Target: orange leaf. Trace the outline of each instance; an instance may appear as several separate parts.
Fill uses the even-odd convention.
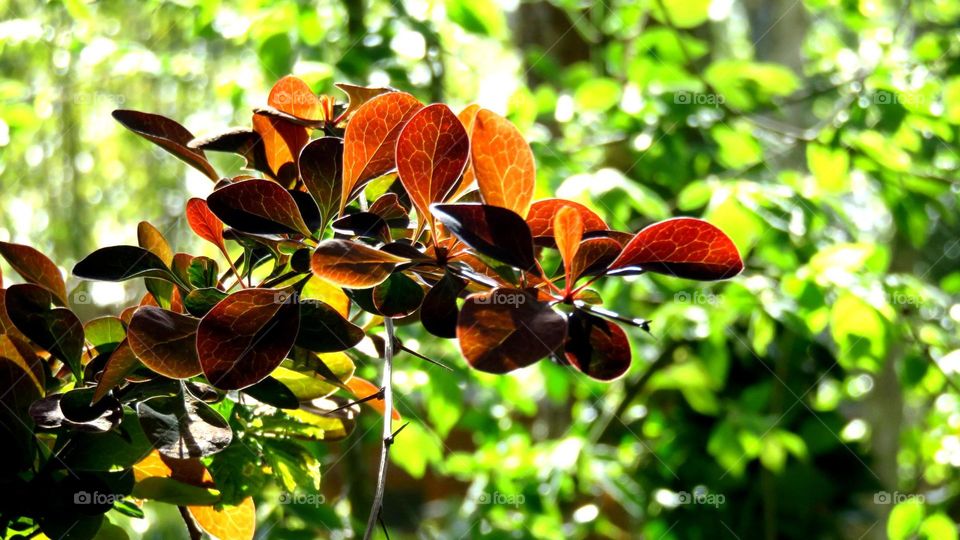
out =
[[[570,207],[562,207],[554,218],[554,230],[557,246],[564,264],[566,275],[566,287],[569,291],[573,285],[570,281],[572,276],[571,269],[584,232],[584,224],[578,211]]]
[[[250,540],[254,538],[256,522],[256,512],[253,497],[248,497],[236,505],[208,506],[189,506],[188,510],[201,528],[211,535],[221,540]]]
[[[536,176],[534,158],[530,147],[515,126],[504,118],[486,109],[482,109],[477,113],[473,129],[471,159],[483,202],[487,204],[508,208],[523,217],[527,215],[533,196]]]
[[[553,198],[536,201],[532,204],[526,218],[528,224],[535,239],[542,238],[552,238],[554,234],[554,218],[561,209],[567,207],[575,209],[579,214],[583,224],[584,232],[602,231],[609,228],[600,216],[582,204],[564,199]]]
[[[285,167],[289,164],[296,165],[296,158],[309,139],[308,131],[305,127],[299,126],[283,120],[257,113],[253,115],[253,127],[263,140],[267,163],[272,172],[281,180],[291,174],[296,176],[296,168],[289,172]]]
[[[363,187],[367,182],[396,168],[395,152],[396,142],[401,130],[409,119],[424,106],[410,94],[399,92],[392,92],[375,97],[360,107],[348,123],[344,137],[343,178],[340,214],[346,205]]]
[[[363,399],[379,392],[379,387],[368,381],[359,377],[353,376],[345,384],[350,392],[358,399]],[[364,403],[377,411],[382,415],[385,413],[385,403],[383,399],[372,399]],[[395,406],[392,411],[392,418],[396,421],[400,421],[401,417]]]
[[[7,260],[10,265],[26,282],[41,286],[52,292],[57,302],[61,305],[67,305],[67,297],[65,283],[58,267],[47,257],[37,250],[29,246],[4,242],[0,242],[0,256]]]
[[[160,454],[157,450],[152,450],[146,457],[133,466],[134,479],[137,483],[151,477],[170,478],[197,487],[214,487],[214,481],[210,473],[200,460],[196,458],[184,459],[171,458]]]
[[[397,168],[401,182],[416,207],[422,221],[429,220],[432,227],[433,219],[428,206],[435,202],[443,202],[460,179],[469,155],[469,140],[465,129],[458,118],[445,104],[434,104],[420,110],[408,122],[398,137],[396,150]]]
[[[304,81],[294,76],[285,76],[273,86],[267,100],[268,105],[280,111],[300,119],[314,121],[327,121],[332,119],[332,100],[318,98]]]
[[[349,102],[347,107],[336,120],[337,123],[349,120],[356,111],[363,105],[370,100],[379,95],[396,91],[390,88],[378,87],[366,87],[358,86],[346,83],[336,83],[335,86],[345,93],[348,97]]]
[[[446,200],[454,202],[467,192],[476,188],[476,179],[472,164],[472,160],[468,158],[467,164],[465,168],[462,180],[455,190]],[[465,108],[458,114],[458,118],[463,125],[470,139],[471,139],[477,113],[480,109],[480,105],[472,104]]]
[[[378,285],[387,279],[397,264],[409,261],[408,260],[356,242],[338,239],[321,241],[311,256],[311,269],[316,276],[342,287],[353,288],[368,288]]]
[[[225,247],[223,235],[223,223],[210,210],[205,200],[198,198],[192,198],[187,202],[186,209],[186,215],[189,226],[195,234],[218,247],[222,252],[225,251]]]

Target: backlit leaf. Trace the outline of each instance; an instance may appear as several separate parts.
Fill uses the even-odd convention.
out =
[[[564,345],[564,350],[567,361],[583,373],[593,378],[606,381],[615,379],[623,375],[630,366],[631,358],[630,346],[624,330],[614,323],[578,310],[571,314],[568,320],[567,338]]]
[[[379,387],[368,381],[359,377],[354,376],[345,383],[347,387],[357,400],[363,399],[379,392]],[[376,398],[363,403],[383,415],[386,412],[383,398]],[[392,411],[392,417],[394,421],[399,421],[402,419],[395,406]]]
[[[584,224],[577,210],[568,206],[559,209],[554,219],[554,231],[556,243],[566,270],[567,288],[572,287],[572,265],[584,234]]]
[[[337,123],[349,120],[358,109],[367,102],[379,95],[396,91],[390,88],[378,87],[366,87],[358,86],[346,83],[337,83],[334,85],[348,95],[348,104],[344,111],[337,119]]]
[[[581,242],[571,265],[568,278],[572,285],[581,277],[585,275],[593,275],[604,271],[618,256],[622,248],[620,244],[611,238],[590,238]]]
[[[32,283],[46,288],[53,293],[57,304],[63,306],[67,306],[67,297],[65,284],[59,269],[50,259],[37,250],[29,246],[4,242],[0,242],[0,254],[21,277],[28,283]]]
[[[557,351],[562,347],[566,332],[566,319],[543,302],[538,302],[534,293],[520,289],[498,288],[488,292],[473,294],[467,298],[461,310],[457,325],[457,336],[460,349],[465,359],[476,369],[491,373],[504,373],[527,366]]]
[[[386,280],[396,265],[408,260],[349,240],[332,239],[321,241],[311,256],[311,268],[315,276],[319,277],[339,286],[360,289],[372,287]]]
[[[737,275],[744,268],[737,247],[722,231],[705,221],[692,218],[674,218],[648,226],[636,234],[609,268],[612,274],[623,275],[645,271],[650,271],[683,278],[707,281],[725,279]]]
[[[219,176],[207,160],[202,150],[187,146],[195,138],[188,130],[178,123],[168,118],[159,115],[130,110],[113,110],[113,117],[126,128],[160,146],[181,160],[202,172],[213,181],[219,180]]]
[[[268,376],[254,385],[244,388],[243,392],[254,398],[261,402],[280,409],[296,409],[299,405],[298,397],[283,383],[272,376]]]
[[[412,313],[419,308],[424,296],[422,288],[416,281],[402,273],[393,273],[383,282],[375,286],[372,290],[372,301],[378,312],[387,317],[403,317]]]
[[[136,246],[112,246],[99,249],[90,254],[75,265],[72,273],[78,277],[102,281],[121,281],[141,277],[151,277],[163,279],[180,284],[173,272],[164,263],[159,257],[147,250]]]
[[[270,169],[279,180],[285,183],[285,180],[296,176],[296,159],[309,140],[308,130],[304,127],[276,118],[261,114],[255,113],[252,120],[254,130],[262,137],[266,160]]]
[[[428,219],[432,226],[433,218],[429,210],[430,204],[444,201],[455,187],[460,179],[469,156],[469,142],[466,130],[458,118],[445,104],[434,104],[424,108],[412,116],[400,133],[396,145],[397,170],[402,184],[422,219]]]
[[[311,232],[305,222],[295,201],[288,191],[276,183],[268,180],[254,179],[236,182],[216,190],[208,196],[207,201],[210,210],[224,223],[241,231],[256,234],[282,234],[299,233],[309,237]]]
[[[95,403],[105,397],[110,390],[122,384],[126,376],[134,370],[139,364],[136,355],[134,355],[127,341],[123,341],[111,354],[102,372],[93,397],[93,402]]]
[[[235,153],[245,158],[245,168],[263,172],[272,176],[273,172],[268,164],[263,140],[259,133],[251,129],[243,128],[236,128],[225,132],[202,138],[192,140],[188,145],[189,148],[204,150]]]
[[[457,299],[466,286],[466,281],[448,271],[425,295],[422,303],[420,316],[422,324],[427,331],[436,336],[449,339],[455,338],[458,312]]]
[[[524,270],[533,270],[536,265],[533,249],[533,242],[527,225],[519,215],[506,208],[476,203],[460,203],[456,204],[435,204],[431,207],[433,213],[447,229],[462,241],[482,254]]]
[[[578,212],[583,223],[584,232],[600,231],[608,229],[607,224],[594,212],[580,203],[563,199],[544,199],[533,203],[526,218],[527,223],[535,240],[538,244],[553,245],[554,229],[554,218],[562,208],[572,208]]]
[[[5,299],[7,313],[11,321],[22,334],[41,347],[45,349],[69,366],[75,375],[80,376],[80,364],[84,342],[83,324],[71,310],[61,307],[51,308],[54,296],[48,289],[34,284],[16,284],[7,289]]]
[[[299,309],[289,291],[253,288],[239,291],[227,297],[202,318],[197,331],[197,349],[202,370],[209,382],[217,388],[227,390],[244,388],[258,382],[270,374],[283,360],[294,345],[299,325]]]
[[[235,540],[253,540],[256,524],[256,511],[252,497],[247,497],[237,505],[197,506],[190,506],[189,511],[200,527],[215,538]]]
[[[199,319],[155,307],[141,307],[133,314],[128,329],[128,342],[133,352],[142,363],[153,371],[169,378],[184,379],[199,375],[201,371],[195,344]]]
[[[471,136],[471,155],[472,165],[484,204],[508,208],[522,217],[526,217],[532,200],[536,178],[534,157],[528,144],[514,125],[504,118],[486,109],[482,109],[477,113]]]
[[[285,76],[275,83],[270,92],[267,101],[268,105],[299,119],[320,122],[332,119],[332,103],[325,99],[318,98],[304,81],[294,76]]]
[[[347,126],[344,137],[343,174],[342,195],[340,203],[340,214],[348,202],[360,191],[367,182],[392,170],[396,167],[395,153],[396,143],[401,130],[406,123],[423,105],[415,98],[409,94],[401,92],[391,92],[373,98],[360,107],[353,116]]]
[[[115,350],[126,337],[126,328],[123,322],[119,318],[111,316],[105,316],[88,321],[84,326],[84,332],[87,340],[94,348],[98,354],[108,354]]]
[[[172,263],[173,256],[173,252],[163,234],[155,227],[147,221],[141,221],[138,225],[138,242],[141,247],[156,255],[168,266]]]
[[[19,338],[10,335],[0,334],[0,386],[4,390],[0,394],[0,399],[9,411],[13,411],[18,417],[25,416],[31,404],[45,394],[45,377],[42,363],[30,345]],[[8,411],[0,410],[0,418]]]
[[[211,212],[205,200],[198,198],[190,198],[186,205],[186,216],[188,224],[193,232],[203,239],[215,245],[221,252],[225,252],[225,246],[223,236],[223,224],[218,217]]]

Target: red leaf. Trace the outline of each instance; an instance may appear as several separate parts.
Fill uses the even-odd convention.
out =
[[[379,95],[396,91],[390,88],[380,87],[366,87],[358,86],[346,83],[337,83],[334,85],[348,95],[348,105],[343,112],[336,120],[337,123],[349,120],[358,109],[367,102]]]
[[[304,147],[300,155],[299,164],[300,175],[305,185],[315,201],[322,214],[323,225],[329,222],[339,207],[342,192],[343,150],[343,140],[335,137],[323,137],[312,141]]]
[[[267,164],[279,181],[284,182],[288,179],[296,176],[296,159],[309,140],[308,130],[301,126],[293,124],[284,120],[257,113],[252,116],[253,128],[262,137]]]
[[[528,144],[514,125],[504,118],[486,109],[481,109],[476,116],[471,137],[471,155],[472,165],[484,203],[510,209],[522,217],[526,217],[533,196],[536,177],[534,157]]]
[[[311,269],[316,276],[342,287],[363,289],[373,287],[383,282],[389,277],[395,266],[408,260],[356,242],[338,239],[321,241],[311,256]]]
[[[463,242],[482,254],[525,271],[533,271],[536,267],[532,238],[526,224],[520,216],[506,208],[476,203],[458,203],[456,204],[436,204],[431,207],[433,213],[447,229]]]
[[[650,271],[677,277],[706,281],[718,280],[733,277],[742,271],[743,264],[736,246],[721,230],[705,221],[692,218],[675,218],[653,224],[638,232],[608,269],[612,275],[625,275]]]
[[[613,239],[607,238],[590,238],[582,242],[579,246],[576,254],[568,271],[568,280],[571,286],[582,276],[601,272],[606,269],[611,262],[615,260],[621,251],[621,245]]]
[[[379,387],[368,381],[359,377],[355,376],[349,379],[345,384],[348,389],[358,400],[363,399],[379,392]],[[384,399],[372,399],[364,403],[383,415],[385,411]],[[402,419],[395,405],[392,411],[392,415],[393,420],[398,421]]]
[[[582,204],[569,200],[553,198],[536,201],[531,205],[530,210],[526,217],[527,222],[536,241],[544,238],[552,240],[554,236],[554,218],[562,208],[573,208],[578,212],[583,223],[584,233],[601,230],[605,230],[609,227],[597,214]],[[538,244],[552,245],[551,241],[538,242]]]
[[[457,326],[457,336],[460,350],[472,367],[490,373],[505,373],[531,364],[557,351],[562,347],[566,332],[566,319],[545,303],[539,302],[534,295],[527,291],[516,289],[498,288],[485,293],[473,294],[467,298],[461,310]]]
[[[311,121],[328,121],[332,119],[332,101],[325,96],[318,98],[304,81],[294,76],[285,76],[274,85],[268,97],[267,104],[276,109],[299,119]]]
[[[223,223],[210,210],[205,200],[198,198],[192,198],[188,200],[186,207],[186,217],[189,225],[195,234],[219,248],[221,252],[225,251],[225,245],[223,235]]]
[[[455,187],[460,179],[469,155],[469,142],[466,130],[457,117],[445,104],[435,104],[424,108],[411,117],[397,139],[396,156],[400,180],[421,217],[433,226],[433,217],[429,210],[430,204],[444,201]]]
[[[91,403],[95,403],[106,396],[109,391],[122,383],[127,375],[135,369],[139,363],[136,357],[131,349],[127,340],[124,340],[110,355],[102,372]]]
[[[256,234],[280,234],[299,233],[309,237],[312,233],[304,220],[294,199],[288,191],[278,184],[268,180],[254,179],[236,182],[216,190],[208,196],[207,203],[211,211],[226,224],[241,231]]]
[[[590,377],[605,381],[610,381],[621,376],[629,369],[631,358],[629,342],[623,329],[610,321],[576,310],[568,319],[568,331],[564,347],[566,359],[576,368]]]
[[[136,356],[146,367],[163,376],[175,379],[186,379],[200,374],[201,370],[195,345],[197,328],[199,319],[165,310],[157,307],[141,307],[134,314],[129,324],[127,338],[130,348]]]
[[[556,243],[563,262],[566,274],[566,289],[571,291],[573,277],[572,268],[584,231],[584,224],[577,210],[566,205],[558,211],[554,219],[554,228]]]
[[[349,122],[345,131],[344,142],[342,198],[340,204],[340,214],[348,202],[360,191],[367,182],[396,168],[395,152],[397,139],[406,122],[418,111],[423,108],[422,104],[410,94],[399,92],[391,92],[373,98],[358,109]]]
[[[62,306],[67,305],[67,297],[65,283],[58,267],[47,257],[37,250],[29,246],[4,242],[0,242],[0,254],[21,277],[27,282],[41,286],[52,292],[57,303]]]
[[[252,385],[267,377],[283,360],[293,347],[299,327],[299,310],[289,291],[253,288],[239,291],[221,301],[202,318],[198,326],[196,346],[202,371],[210,383],[223,390],[241,389]]]

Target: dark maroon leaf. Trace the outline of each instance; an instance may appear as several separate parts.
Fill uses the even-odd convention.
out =
[[[300,298],[300,328],[296,341],[296,345],[311,351],[319,353],[343,351],[354,346],[362,340],[364,336],[363,330],[347,320],[331,306],[319,300]]]
[[[4,242],[0,242],[0,254],[21,277],[28,283],[32,283],[46,288],[54,294],[54,299],[57,304],[63,306],[67,306],[67,297],[65,283],[58,267],[47,257],[37,250],[29,246]],[[0,287],[2,287],[2,280],[0,280]]]
[[[184,379],[199,375],[201,371],[196,349],[196,335],[199,319],[159,308],[146,306],[138,309],[131,318],[128,328],[128,342],[134,354],[149,369],[166,377],[177,379]]]
[[[323,223],[329,222],[336,213],[339,207],[342,188],[342,178],[343,140],[335,137],[323,137],[312,141],[304,147],[300,154],[299,163],[300,175],[309,192],[313,197],[323,217]]]
[[[456,334],[458,311],[457,298],[466,286],[466,281],[448,271],[425,295],[422,303],[420,316],[422,324],[427,331],[436,336],[449,339],[455,338]]]
[[[508,209],[479,203],[467,203],[463,204],[436,204],[431,206],[432,212],[450,232],[462,241],[482,254],[525,271],[533,271],[536,266],[533,248],[533,243],[529,228],[521,216]]]
[[[265,378],[282,362],[293,346],[298,332],[300,311],[289,290],[263,289],[254,288],[239,291],[226,298],[204,316],[197,330],[197,349],[202,370],[210,383],[216,387],[225,390],[240,389],[254,384]]]
[[[96,250],[75,265],[72,273],[78,277],[102,281],[121,281],[141,277],[150,277],[164,279],[188,288],[183,280],[178,280],[175,274],[163,262],[159,257],[147,250],[136,246],[112,246]]]
[[[215,191],[208,196],[207,201],[210,210],[226,224],[244,232],[258,234],[282,234],[299,233],[309,237],[311,232],[304,220],[294,199],[287,190],[274,181],[255,179],[236,182]]]
[[[598,380],[609,381],[620,377],[629,369],[631,361],[631,351],[625,332],[614,323],[578,310],[569,316],[567,336],[564,346],[565,357],[569,363],[585,374]]]
[[[78,378],[81,377],[81,359],[84,342],[83,324],[71,310],[61,307],[51,308],[54,296],[47,288],[32,284],[16,284],[7,289],[5,300],[7,313],[14,326],[26,337],[64,362]]]
[[[537,301],[535,293],[521,289],[498,288],[488,292],[473,294],[467,298],[460,312],[457,325],[457,337],[461,352],[473,368],[490,373],[504,373],[529,365],[560,350],[566,336],[566,319],[547,304]]]
[[[113,117],[121,124],[135,133],[160,146],[180,159],[203,173],[211,179],[217,181],[219,176],[207,160],[202,150],[188,146],[194,137],[188,130],[178,123],[168,118],[159,115],[130,110],[114,110]]]
[[[272,377],[267,377],[258,383],[243,390],[244,392],[257,400],[280,409],[297,409],[299,406],[299,401],[296,395],[283,383]]]
[[[226,132],[203,138],[193,139],[187,146],[193,149],[235,153],[245,158],[245,168],[262,172],[272,176],[273,174],[267,162],[264,144],[261,135],[252,129],[244,128],[237,128]]]
[[[386,221],[378,215],[371,212],[356,212],[335,220],[332,224],[333,229],[337,232],[354,236],[358,236],[385,241],[390,241],[390,235],[389,227]]]
[[[320,229],[321,225],[322,216],[320,211],[312,196],[308,193],[302,191],[290,190],[289,193],[293,198],[308,229],[312,231]]]
[[[582,276],[598,274],[605,270],[610,263],[619,255],[622,246],[614,240],[609,238],[592,238],[585,240],[581,243],[571,266],[570,273],[574,282]]]

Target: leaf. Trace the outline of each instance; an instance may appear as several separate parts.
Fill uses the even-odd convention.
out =
[[[311,268],[314,275],[339,286],[360,289],[373,287],[386,280],[397,264],[408,262],[408,260],[362,244],[345,240],[334,239],[321,241],[311,256]]]
[[[139,308],[130,320],[127,339],[131,350],[144,365],[153,371],[168,378],[185,379],[201,374],[201,370],[195,344],[199,319],[159,308],[146,306]]]
[[[545,245],[552,245],[554,236],[554,218],[562,208],[573,208],[579,213],[583,226],[584,233],[606,230],[608,226],[596,213],[580,203],[563,199],[544,199],[533,203],[527,216],[526,221],[536,242]]]
[[[188,283],[194,287],[199,288],[215,288],[219,280],[219,267],[216,262],[208,257],[203,256],[199,256],[192,259],[187,270]]]
[[[392,273],[384,282],[375,286],[372,290],[372,300],[375,307],[382,315],[389,317],[404,317],[414,312],[419,308],[424,296],[423,289],[416,281],[402,273]]]
[[[623,375],[630,368],[631,354],[629,343],[623,329],[614,323],[578,310],[568,317],[567,339],[564,345],[565,356],[568,362],[586,375],[598,380],[611,381]]]
[[[69,309],[60,307],[50,308],[54,298],[53,293],[43,287],[32,284],[16,284],[7,289],[5,300],[7,313],[11,321],[21,333],[36,344],[45,349],[69,366],[75,376],[81,378],[81,360],[84,343],[83,325],[76,315]]]
[[[566,332],[566,319],[544,303],[537,301],[535,294],[525,290],[506,288],[496,288],[491,291],[469,295],[461,310],[457,325],[457,336],[460,349],[464,357],[475,369],[491,373],[505,373],[529,365],[559,350],[563,345]]]
[[[626,275],[649,271],[690,279],[705,281],[725,279],[735,276],[743,270],[743,264],[736,246],[722,231],[705,221],[692,218],[674,218],[651,225],[638,232],[608,269],[612,275]]]
[[[351,378],[355,371],[355,365],[348,355],[342,352],[316,355],[310,355],[307,365],[301,365],[298,361],[291,364],[297,369],[289,369],[282,366],[276,369],[272,376],[289,388],[301,402],[328,396],[337,390],[343,383]]]
[[[276,118],[255,112],[252,119],[254,129],[262,138],[266,160],[270,169],[278,179],[282,181],[296,176],[296,159],[309,140],[308,130],[301,126]]]
[[[390,88],[378,87],[366,87],[358,86],[346,83],[337,83],[334,85],[348,95],[348,105],[335,122],[338,123],[349,120],[358,109],[367,102],[379,95],[396,91]]]
[[[236,128],[222,133],[203,138],[194,139],[188,144],[189,148],[204,150],[235,153],[244,158],[245,162],[244,168],[263,172],[272,176],[273,172],[268,164],[263,140],[259,133],[251,129],[243,128]]]
[[[98,354],[108,354],[115,350],[126,337],[126,328],[122,320],[116,317],[110,316],[105,316],[88,321],[84,326],[84,332],[86,339],[94,348]]]
[[[106,432],[75,432],[70,436],[73,442],[62,450],[59,456],[65,466],[72,470],[105,471],[127,469],[140,460],[150,451],[150,443],[145,436],[134,411],[124,407],[122,420],[117,428]]]
[[[47,257],[37,250],[29,246],[4,242],[0,242],[0,254],[10,265],[26,282],[44,287],[52,292],[58,305],[67,306],[67,296],[64,280],[58,267]]]
[[[148,478],[169,478],[190,485],[201,487],[214,487],[215,483],[209,471],[199,459],[175,459],[161,454],[155,450],[151,450],[148,455],[134,465],[132,470],[135,481],[140,482]]]
[[[188,394],[181,394],[173,396],[157,396],[137,403],[137,415],[146,437],[157,451],[162,455],[176,459],[199,458],[214,454],[226,448],[234,437],[226,420],[208,405]]]
[[[136,498],[181,506],[189,505],[190,508],[202,505],[214,505],[220,501],[220,492],[214,488],[193,486],[170,478],[149,477],[134,485],[132,496]]]
[[[622,249],[621,245],[613,239],[607,238],[590,238],[583,241],[580,245],[568,271],[568,280],[572,286],[584,275],[592,275],[601,273],[617,258]]]
[[[224,223],[241,231],[256,234],[283,234],[298,233],[308,237],[312,234],[304,220],[294,199],[287,190],[275,182],[259,179],[253,179],[233,183],[216,190],[208,196],[207,201],[210,210]]]
[[[282,409],[297,409],[299,405],[298,397],[287,387],[281,381],[269,376],[253,385],[244,389],[243,392],[263,403]]]
[[[130,110],[119,109],[112,112],[113,117],[122,125],[135,133],[160,146],[184,162],[202,172],[212,180],[217,181],[220,177],[207,160],[202,150],[187,146],[195,138],[188,130],[178,123],[168,118],[159,115]]]
[[[565,268],[566,276],[566,289],[571,290],[573,283],[572,266],[584,233],[584,224],[577,209],[567,206],[559,209],[554,218],[554,228],[555,240]]]
[[[299,161],[299,171],[304,184],[320,210],[322,215],[321,229],[332,219],[339,207],[342,193],[343,151],[343,140],[335,137],[323,137],[312,141],[304,147],[300,154]]]
[[[519,215],[508,209],[479,203],[459,203],[457,204],[434,204],[431,208],[433,213],[449,231],[462,241],[480,253],[525,271],[530,271],[536,268],[532,238],[527,225]]]
[[[359,377],[354,376],[345,383],[347,387],[357,400],[361,400],[379,392],[380,388],[368,381]],[[383,415],[385,412],[385,404],[383,398],[374,398],[363,403]],[[402,420],[401,416],[395,406],[392,410],[392,420],[397,421]]]
[[[471,136],[471,155],[472,165],[484,203],[512,210],[523,218],[527,215],[533,196],[536,177],[534,157],[528,144],[514,125],[504,118],[486,109],[481,109],[477,113]]]
[[[136,355],[134,354],[127,341],[123,341],[110,355],[104,368],[101,373],[100,378],[91,402],[95,403],[105,397],[110,390],[122,384],[126,376],[132,372],[139,364]]]
[[[456,186],[460,179],[469,156],[470,145],[467,133],[459,119],[445,104],[434,104],[421,109],[411,117],[397,138],[396,149],[397,170],[402,184],[422,219],[428,220],[432,228],[433,218],[429,208],[432,203],[443,202]]]
[[[458,200],[468,191],[476,189],[476,179],[472,163],[472,159],[468,156],[467,164],[464,170],[463,177],[460,183],[451,194],[447,197],[446,201],[453,202]],[[480,109],[480,105],[472,104],[463,109],[458,115],[458,117],[468,134],[468,138],[472,140],[472,134],[476,116]]]
[[[326,99],[322,100],[316,96],[307,84],[299,78],[287,75],[276,82],[270,91],[267,101],[268,105],[299,119],[317,122],[322,122],[332,119],[332,102]]]
[[[211,212],[205,200],[198,198],[190,198],[187,203],[185,212],[188,224],[193,232],[201,238],[211,243],[219,249],[222,253],[226,252],[223,234],[223,224],[218,217]]]
[[[316,276],[309,278],[303,287],[300,294],[301,302],[309,300],[317,300],[327,304],[334,308],[338,313],[344,317],[349,317],[350,300],[340,287],[335,286]]]
[[[252,497],[247,497],[237,505],[199,506],[189,506],[189,511],[200,527],[209,534],[216,538],[235,540],[253,540],[256,526],[256,511]]]
[[[459,295],[466,287],[466,281],[447,270],[444,275],[425,295],[422,303],[420,317],[425,330],[436,336],[449,339],[455,338],[458,312],[457,299]]]
[[[395,153],[396,143],[401,130],[406,123],[423,105],[411,95],[403,92],[391,92],[373,98],[359,108],[348,123],[344,136],[343,175],[342,193],[339,211],[341,215],[347,203],[354,198],[367,182],[392,170],[396,167]]]
[[[296,341],[296,345],[317,353],[343,351],[354,346],[362,340],[364,336],[363,330],[346,319],[335,309],[322,301],[300,298],[300,328]]]
[[[151,277],[167,280],[179,285],[183,285],[158,256],[145,249],[135,246],[112,246],[99,249],[90,254],[75,265],[72,274],[82,278],[103,281],[121,281],[141,277]]]
[[[8,412],[14,414],[18,420],[26,416],[30,405],[45,394],[45,376],[42,362],[28,343],[14,336],[0,334],[0,386],[3,390],[0,394],[0,401],[4,406],[6,410],[0,410],[0,418],[4,418]]]
[[[290,291],[252,288],[239,291],[227,297],[202,318],[198,327],[196,344],[201,368],[208,381],[216,387],[225,390],[239,389],[255,384],[270,374],[283,360],[294,345],[299,325],[299,308],[294,302]]]
[[[172,263],[173,256],[173,252],[163,234],[155,227],[147,221],[141,221],[138,225],[138,242],[141,247],[156,255],[168,266]]]
[[[182,301],[188,313],[196,317],[202,317],[227,296],[225,292],[215,288],[201,288],[190,291]]]

